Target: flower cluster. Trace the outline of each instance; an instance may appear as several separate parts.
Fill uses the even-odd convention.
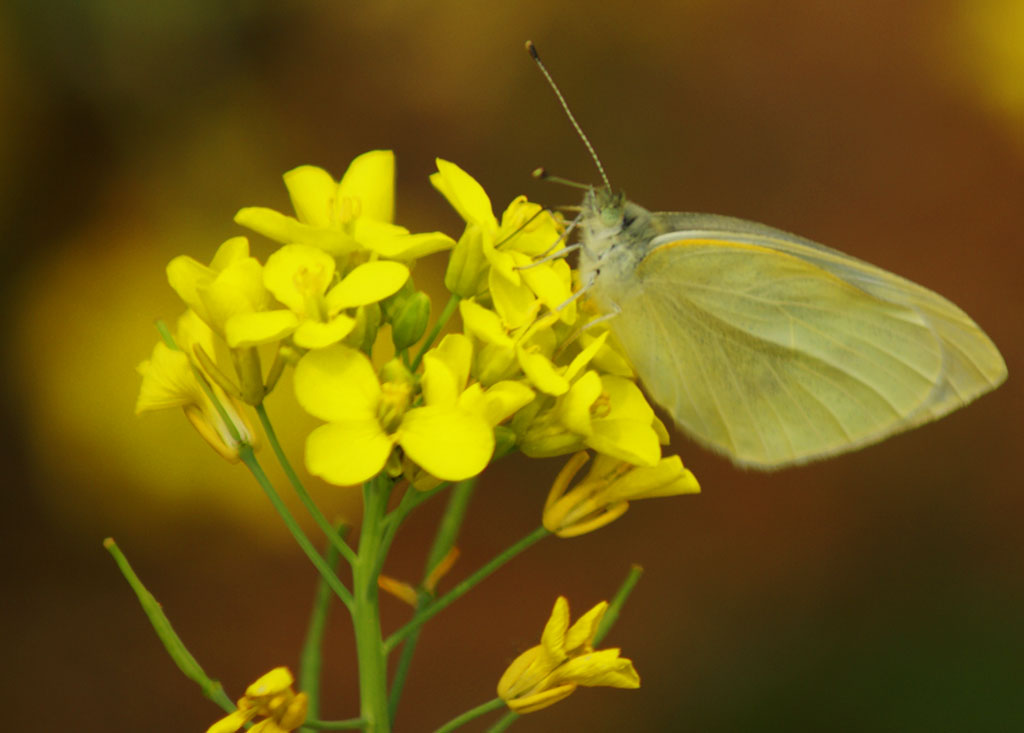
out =
[[[250,255],[247,239],[237,236],[221,245],[209,266],[182,255],[167,265],[168,280],[188,307],[171,344],[158,344],[151,359],[139,367],[144,377],[137,411],[180,405],[206,438],[225,455],[237,454],[237,445],[253,440],[241,404],[259,405],[287,364],[294,364],[295,396],[304,410],[324,422],[307,437],[305,460],[310,472],[338,486],[359,484],[384,471],[422,488],[476,476],[498,455],[516,449],[531,457],[557,456],[590,449],[622,466],[654,468],[662,464],[661,448],[669,436],[636,384],[629,365],[600,327],[585,328],[591,315],[572,298],[579,281],[562,256],[564,228],[560,217],[519,196],[497,217],[482,186],[455,164],[440,159],[430,181],[466,222],[458,241],[440,233],[412,233],[394,223],[394,154],[374,150],[356,158],[339,182],[319,167],[301,166],[283,176],[296,215],[255,207],[241,209],[234,220],[282,245],[262,263]],[[451,249],[444,281],[453,298],[441,319],[458,312],[462,324],[439,339],[423,337],[430,320],[430,300],[413,282],[411,271],[419,257]],[[374,344],[390,335],[393,358],[375,364]],[[260,356],[270,348],[274,366],[265,371]]]

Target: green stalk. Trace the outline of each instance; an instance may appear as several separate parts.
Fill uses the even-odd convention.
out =
[[[454,313],[461,298],[457,295],[452,293],[437,321],[419,350],[410,367],[411,371],[415,371],[421,362],[423,357],[429,348],[430,348],[444,326]]]
[[[592,643],[596,646],[603,640],[616,621],[623,606],[643,574],[643,570],[641,566],[633,564],[609,605],[599,624]]]
[[[488,728],[486,733],[501,733],[507,729],[514,722],[520,717],[519,714],[513,711],[509,711],[506,715],[502,717],[499,721],[489,728]]]
[[[251,446],[243,443],[239,447],[239,457],[254,476],[300,547],[318,571],[321,577],[346,606],[351,609],[353,604],[353,596],[338,578],[334,571],[314,547],[280,497],[256,459]]]
[[[434,733],[449,733],[468,722],[487,713],[501,708],[506,703],[499,697],[495,698],[460,715],[435,730]]]
[[[230,713],[236,711],[236,706],[223,690],[221,683],[208,676],[174,630],[160,604],[141,581],[118,546],[112,538],[106,538],[103,543],[114,559],[120,571],[136,595],[155,632],[174,662],[186,677],[199,685],[203,695],[218,705],[226,712]]]
[[[421,491],[411,486],[407,487],[398,505],[386,515],[382,523],[383,536],[382,545],[382,555],[387,553],[402,523],[409,514],[419,506],[437,494],[442,492],[450,486],[450,482],[445,482],[434,488],[426,491]],[[382,566],[378,571],[382,570]]]
[[[319,714],[320,686],[322,666],[322,651],[332,593],[326,582],[321,577],[316,588],[313,606],[300,658],[299,671],[299,688],[308,696],[307,719],[316,719]],[[326,551],[326,564],[333,569],[337,566],[339,555],[333,544],[329,544]],[[339,525],[337,533],[341,536],[345,529],[345,525]]]
[[[356,559],[352,550],[338,534],[316,504],[305,488],[290,463],[279,442],[264,405],[261,403],[255,407],[258,416],[267,438],[288,480],[305,507],[333,547],[340,554],[351,564]]]
[[[433,596],[422,587],[435,568],[455,546],[476,482],[476,477],[457,483],[452,489],[445,512],[438,527],[432,547],[425,565],[415,613],[423,611],[433,600]],[[420,629],[415,629],[405,641],[392,680],[389,707],[391,718],[394,719],[405,682],[417,644]]]
[[[381,524],[385,513],[392,482],[383,472],[363,485],[364,509],[357,556],[353,568],[353,595],[352,618],[354,629],[359,672],[359,686],[361,713],[367,733],[390,733],[387,687],[386,655],[383,642],[378,603],[378,569],[382,561],[380,557],[382,538]]]
[[[542,525],[534,530],[498,555],[482,567],[455,586],[452,590],[419,612],[404,626],[390,636],[385,642],[385,649],[389,653],[403,640],[409,636],[424,623],[463,595],[499,568],[550,533]]]
[[[311,719],[307,718],[302,729],[323,730],[346,730],[363,729],[366,725],[366,721],[361,718],[350,719],[338,721],[326,721]]]

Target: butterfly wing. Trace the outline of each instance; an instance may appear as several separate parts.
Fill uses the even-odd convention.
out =
[[[673,214],[668,224],[681,229],[655,237],[629,283],[608,284],[622,313],[611,325],[653,399],[667,408],[680,426],[698,440],[743,465],[768,469],[848,451],[941,416],[998,385],[1006,376],[1005,364],[989,338],[959,308],[935,293],[842,253],[761,225],[710,215]]]

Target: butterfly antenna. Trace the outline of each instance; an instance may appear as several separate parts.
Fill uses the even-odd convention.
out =
[[[605,186],[610,190],[611,186],[602,164],[591,143],[574,116],[558,86],[540,58],[536,48],[532,41],[527,41],[525,45],[528,51],[556,95],[569,119],[588,150],[597,167]]]

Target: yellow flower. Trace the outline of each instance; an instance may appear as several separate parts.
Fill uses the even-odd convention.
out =
[[[389,259],[413,259],[452,247],[455,241],[440,232],[413,234],[403,227],[393,224],[395,163],[393,151],[375,150],[361,155],[354,159],[340,182],[335,182],[329,173],[315,166],[301,166],[285,174],[284,178],[297,218],[263,207],[242,208],[235,216],[235,222],[283,244],[300,243],[317,247],[334,256],[341,256],[356,252],[372,252]]]
[[[581,371],[603,347],[605,340],[603,334],[583,349],[564,371],[565,391],[543,390],[559,396],[550,407],[532,415],[524,412],[518,424],[512,425],[520,434],[520,446],[524,454],[533,457],[548,457],[565,454],[587,447],[635,465],[654,466],[661,458],[660,443],[667,442],[667,435],[641,391],[632,380],[609,374],[602,375],[594,370]]]
[[[286,667],[278,667],[265,674],[248,687],[244,696],[238,700],[238,710],[219,720],[207,729],[207,733],[234,733],[258,716],[264,716],[265,720],[258,722],[249,729],[249,733],[287,733],[298,728],[305,722],[308,700],[306,693],[295,693],[291,688],[294,682],[292,675]]]
[[[290,244],[280,248],[269,257],[263,272],[263,279],[267,288],[295,319],[295,328],[292,338],[296,344],[307,349],[322,348],[340,340],[349,334],[356,325],[356,320],[342,311],[383,300],[398,291],[409,277],[409,269],[404,264],[388,261],[367,262],[357,266],[339,282],[331,287],[335,273],[335,259],[320,249],[304,244]],[[276,317],[282,311],[270,311],[253,317]]]
[[[437,159],[438,172],[431,175],[431,182],[466,222],[466,227],[451,255],[445,280],[446,288],[464,298],[482,293],[486,287],[494,301],[495,308],[510,328],[523,325],[516,317],[530,314],[533,300],[538,299],[552,311],[564,305],[559,314],[567,323],[575,320],[575,303],[566,304],[571,294],[570,269],[563,259],[534,264],[534,259],[565,247],[561,240],[562,227],[552,214],[521,196],[515,199],[504,212],[500,223],[494,215],[490,199],[480,184],[458,166],[442,159]]]
[[[627,510],[630,500],[696,493],[700,491],[699,484],[691,472],[684,468],[678,456],[663,458],[655,466],[638,467],[609,456],[599,454],[585,478],[569,492],[568,485],[589,458],[585,451],[573,456],[562,469],[551,488],[543,512],[544,527],[561,537],[573,537],[598,529],[620,517]]]
[[[240,443],[255,444],[255,435],[245,415],[243,405],[215,383],[208,381],[207,386],[214,394],[225,412],[238,438],[236,439],[197,377],[194,364],[189,357],[197,343],[210,355],[218,352],[215,342],[216,336],[190,309],[179,320],[174,339],[182,350],[172,349],[161,341],[156,344],[150,359],[142,362],[136,369],[143,378],[135,408],[136,414],[154,410],[181,407],[192,424],[204,439],[222,456],[232,462],[237,461]]]
[[[498,684],[497,692],[511,710],[521,714],[539,710],[565,698],[579,686],[608,686],[634,690],[640,686],[639,677],[630,660],[620,657],[618,649],[593,650],[593,640],[601,620],[608,606],[607,602],[600,602],[570,626],[569,606],[565,597],[558,597],[542,635],[541,643],[529,649],[514,660],[502,676]]]
[[[269,310],[273,302],[270,292],[264,287],[262,267],[256,259],[249,256],[249,245],[246,237],[234,237],[221,244],[209,266],[203,265],[192,258],[184,255],[175,258],[167,265],[167,275],[170,284],[190,309],[194,311],[206,324],[225,339],[231,348],[243,348],[280,339],[295,328],[295,317],[288,311],[279,311],[272,317],[263,311]],[[262,317],[254,323],[253,316],[257,314]]]
[[[368,357],[340,343],[305,355],[295,369],[295,388],[298,401],[308,413],[328,422],[307,436],[306,463],[311,472],[338,486],[364,482],[384,468],[396,443],[408,457],[434,477],[444,480],[462,480],[481,473],[494,452],[493,427],[534,397],[532,391],[520,384],[501,384],[485,392],[479,384],[467,385],[472,347],[467,337],[453,333],[424,356],[421,384],[423,404],[413,407],[415,395],[411,377],[380,381]]]

